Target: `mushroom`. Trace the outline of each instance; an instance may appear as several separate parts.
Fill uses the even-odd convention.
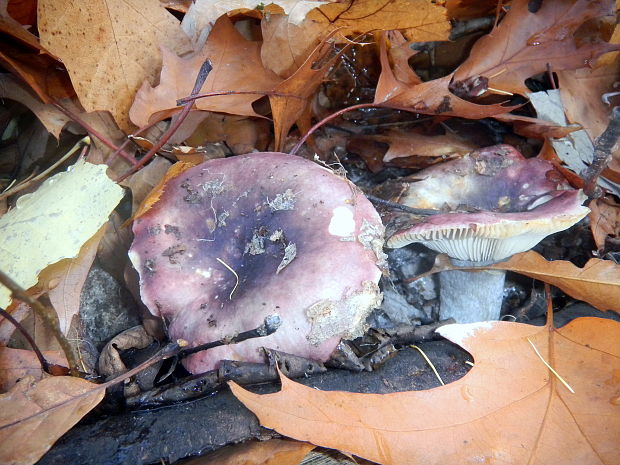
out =
[[[296,156],[279,153],[253,153],[203,163],[184,172],[167,183],[158,203],[133,223],[134,239],[130,252],[131,260],[139,273],[142,299],[152,313],[165,319],[171,339],[184,339],[194,346],[258,327],[268,315],[278,314],[282,322],[277,332],[269,336],[194,354],[183,361],[187,369],[195,373],[215,368],[221,359],[262,361],[261,346],[325,361],[342,338],[357,337],[363,333],[367,314],[382,301],[378,285],[385,256],[382,250],[384,229],[378,214],[372,205],[352,183],[321,165]]]
[[[590,209],[581,205],[586,198],[581,191],[570,188],[562,175],[547,161],[535,158],[527,160],[511,146],[499,145],[474,151],[463,158],[431,167],[406,180],[406,186],[399,202],[410,207],[446,210],[449,212],[427,217],[419,223],[399,230],[387,240],[387,247],[398,248],[414,242],[419,242],[436,251],[447,254],[455,265],[465,267],[485,266],[506,259],[516,253],[527,251],[548,235],[567,229],[587,215]],[[460,323],[499,319],[501,310],[505,271],[493,270],[469,271],[453,270],[440,273],[440,319],[453,318]]]

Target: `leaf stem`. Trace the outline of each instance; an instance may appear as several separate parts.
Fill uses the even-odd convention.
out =
[[[116,180],[117,183],[122,181],[137,171],[147,163],[166,143],[178,129],[188,115],[191,110],[193,105],[193,101],[190,101],[184,105],[176,120],[161,137],[157,143],[152,146],[145,156],[128,171]],[[192,96],[198,93],[212,68],[210,61],[206,60],[202,65],[197,76],[194,87],[191,94]]]
[[[32,337],[21,324],[20,322],[16,320],[13,316],[4,309],[0,307],[0,315],[7,319],[10,323],[14,325],[17,330],[21,333],[31,346],[37,357],[40,363],[42,370],[51,375],[50,371],[49,364],[45,358],[41,351]]]

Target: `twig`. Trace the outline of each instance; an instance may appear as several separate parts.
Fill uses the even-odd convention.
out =
[[[97,131],[79,117],[69,110],[63,106],[60,102],[56,101],[53,105],[65,114],[76,123],[83,127],[87,132],[93,136],[98,139],[105,145],[111,149],[117,151],[118,147],[111,141],[106,137]],[[131,164],[134,165],[137,163],[135,159],[124,151],[119,151],[119,155]]]
[[[368,108],[380,107],[382,104],[370,103],[360,104],[347,107],[336,112],[326,117],[320,121],[310,128],[306,134],[302,137],[292,149],[288,154],[294,155],[298,152],[301,147],[306,141],[315,131],[328,122],[345,113],[351,111],[359,109]]]
[[[0,194],[0,200],[13,195],[25,189],[34,183],[40,181],[61,164],[73,155],[83,143],[84,145],[81,156],[83,156],[87,146],[90,145],[90,137],[86,136],[75,144],[67,153],[51,166],[40,174],[25,181],[11,189],[8,190]]]
[[[62,333],[59,326],[56,313],[50,308],[44,305],[38,300],[32,297],[19,285],[8,276],[4,272],[0,271],[0,283],[7,287],[11,292],[12,297],[28,304],[42,319],[45,325],[49,327],[52,331],[54,336],[60,345],[68,362],[70,371],[72,376],[79,376],[79,372],[77,368],[77,363],[70,344]]]
[[[34,340],[30,334],[25,329],[20,322],[15,319],[12,315],[2,308],[0,308],[0,315],[1,315],[14,325],[17,330],[21,333],[31,346],[37,357],[40,363],[42,370],[50,374],[50,370],[48,361],[47,361]]]
[[[442,211],[433,209],[425,209],[413,208],[399,203],[388,201],[378,197],[368,194],[364,195],[373,203],[388,207],[393,209],[398,210],[418,216],[426,216],[435,215],[443,213]]]
[[[107,164],[110,164],[114,160],[117,155],[124,151],[125,147],[133,141],[129,138],[132,136],[136,136],[144,132],[157,124],[159,121],[154,122],[140,128],[131,135],[110,155],[106,161]],[[132,165],[137,163],[134,159]]]
[[[184,105],[176,120],[161,137],[157,143],[153,145],[146,155],[127,172],[119,178],[118,177],[117,182],[121,182],[132,174],[139,170],[143,166],[161,149],[178,129],[191,111],[193,105],[193,101],[190,101]],[[210,61],[206,60],[202,65],[200,69],[191,93],[191,95],[195,95],[199,92],[212,68]]]
[[[248,339],[268,336],[276,332],[281,324],[281,318],[276,314],[266,317],[262,325],[254,329],[240,333],[232,337],[226,337],[222,339],[197,346],[192,348],[184,349],[179,352],[179,357],[182,358],[197,352],[220,346],[238,343]]]
[[[188,96],[177,100],[176,105],[180,106],[199,99],[216,96],[239,95],[257,95],[266,96],[285,97],[290,98],[303,99],[304,98],[298,95],[277,92],[269,91],[234,91],[219,91],[193,95]]]
[[[602,189],[597,186],[598,178],[603,170],[606,168],[612,157],[612,151],[620,136],[620,107],[616,106],[611,112],[609,124],[603,133],[599,136],[595,142],[593,160],[590,166],[581,174],[585,181],[584,192],[591,199],[600,198],[603,194]]]

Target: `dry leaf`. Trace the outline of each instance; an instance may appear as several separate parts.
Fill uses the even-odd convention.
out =
[[[407,39],[412,42],[439,41],[448,39],[450,27],[444,8],[426,0],[395,0],[379,3],[374,0],[358,0],[354,2],[328,3],[308,13],[305,20],[299,24],[284,16],[273,15],[264,19],[262,25],[264,43],[261,53],[264,65],[283,77],[289,77],[306,59],[310,52],[324,37],[337,30],[337,37],[342,38],[346,36],[352,37],[380,30],[401,30]]]
[[[62,130],[70,119],[63,113],[51,104],[45,104],[39,101],[24,85],[11,75],[3,74],[0,77],[0,97],[17,101],[29,108],[50,133],[51,133],[58,139]]]
[[[461,156],[477,148],[469,142],[463,140],[455,135],[451,134],[432,136],[427,136],[413,132],[408,132],[391,130],[384,136],[375,136],[375,139],[389,144],[389,148],[383,159],[384,162],[394,161],[394,159],[413,156],[424,157],[448,157]]]
[[[590,218],[590,224],[594,240],[596,245],[599,250],[604,250],[607,237],[619,238],[620,234],[620,205],[610,196],[596,199],[587,206],[591,209]]]
[[[42,44],[62,60],[70,74],[72,82],[82,105],[87,111],[104,110],[110,111],[121,128],[129,130],[130,126],[127,115],[136,92],[145,79],[155,83],[161,63],[161,45],[182,54],[190,50],[188,38],[182,31],[177,20],[161,6],[158,0],[95,0],[87,2],[72,0],[40,0],[38,4],[39,30]]]
[[[182,465],[298,465],[304,458],[315,446],[309,443],[277,439],[259,442],[253,441],[226,447],[204,456],[191,459]]]
[[[585,22],[605,16],[615,15],[615,5],[613,0],[596,1],[584,0],[567,0],[545,1],[535,13],[528,12],[529,0],[514,0],[506,16],[490,34],[478,40],[472,49],[469,57],[455,72],[455,83],[474,79],[480,76],[488,78],[488,86],[506,92],[525,94],[528,90],[525,84],[525,79],[547,70],[547,65],[554,71],[587,67],[590,62],[603,53],[620,48],[616,45],[606,43],[600,35],[599,30],[593,32],[583,41],[575,32]]]
[[[51,303],[58,316],[60,330],[67,336],[73,317],[79,313],[81,292],[96,254],[98,246],[106,229],[107,223],[82,246],[77,257],[62,260],[47,267],[39,276],[39,285],[44,289],[49,290],[48,295]]]
[[[23,378],[9,393],[0,395],[0,441],[3,445],[0,449],[0,464],[26,465],[33,464],[40,459],[53,443],[101,401],[105,392],[101,385],[97,385],[79,378],[62,376],[55,376],[35,383],[32,377]]]
[[[140,126],[169,117],[181,109],[176,105],[176,100],[189,96],[193,88],[198,72],[204,61],[209,59],[213,67],[199,93],[238,91],[255,91],[257,95],[227,95],[204,98],[196,101],[197,109],[247,116],[258,116],[252,108],[252,102],[262,97],[259,93],[270,91],[281,81],[275,74],[265,69],[260,60],[260,44],[245,39],[236,29],[228,17],[223,16],[215,24],[205,45],[199,53],[183,58],[178,57],[175,53],[164,49],[163,65],[159,85],[152,87],[147,80],[139,90],[130,111],[131,122]]]
[[[445,4],[448,16],[450,19],[467,20],[495,14],[497,9],[498,0],[446,0]],[[508,2],[501,2],[504,4]]]
[[[27,30],[26,27],[21,24],[10,15],[7,8],[8,6],[9,0],[0,0],[0,31],[13,37],[38,50],[45,51],[43,47],[40,44],[38,38]]]
[[[44,376],[39,360],[33,350],[29,350],[9,348],[0,346],[0,392],[5,392],[11,389],[17,383],[19,379],[29,376],[33,377],[35,381],[41,380]],[[49,363],[67,366],[67,361],[62,351],[44,351],[43,355]]]
[[[0,268],[23,288],[30,288],[37,282],[39,273],[47,266],[62,259],[75,257],[84,243],[97,232],[107,220],[108,216],[123,196],[123,190],[106,176],[106,165],[95,165],[79,160],[70,170],[56,174],[44,182],[34,193],[24,195],[18,199],[15,207],[0,218]],[[9,290],[0,284],[0,307],[7,308],[11,301]]]
[[[553,285],[559,288],[567,294],[579,300],[586,301],[600,310],[612,310],[620,312],[620,266],[610,261],[593,258],[589,260],[583,268],[579,268],[570,262],[561,260],[547,261],[539,254],[533,251],[517,254],[508,260],[491,266],[489,268],[509,270]]]
[[[253,10],[263,3],[258,3],[254,0],[197,0],[190,7],[182,22],[182,27],[185,32],[192,40],[196,48],[202,48],[206,38],[211,30],[211,26],[216,22],[219,17],[233,10],[248,9]],[[299,24],[305,17],[309,11],[327,2],[316,0],[275,0],[275,1],[265,2],[265,4],[273,3],[279,6],[286,14],[290,16],[290,21],[294,24]]]
[[[336,449],[387,465],[436,465],[474,463],[546,465],[556,463],[567,465],[600,464],[614,465],[620,463],[620,417],[617,413],[620,403],[620,323],[611,320],[592,318],[579,318],[559,330],[507,322],[489,322],[445,326],[439,329],[440,334],[458,344],[473,355],[476,364],[467,375],[456,382],[432,390],[381,394],[363,394],[340,392],[325,392],[298,384],[282,376],[282,391],[273,394],[256,395],[231,382],[233,393],[258,416],[262,425],[289,437]],[[549,370],[535,351],[534,346],[574,390],[574,395]]]
[[[332,51],[332,45],[328,41],[329,35],[310,55],[298,70],[274,89],[277,93],[291,95],[293,97],[278,95],[269,96],[274,123],[274,145],[276,151],[282,150],[284,142],[292,125],[299,120],[307,109],[311,98],[327,73],[341,54]],[[327,60],[327,55],[332,52],[332,56]]]

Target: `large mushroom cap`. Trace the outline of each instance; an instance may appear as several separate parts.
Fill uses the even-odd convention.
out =
[[[360,335],[366,315],[381,302],[377,283],[382,273],[377,264],[383,260],[382,245],[383,226],[373,206],[351,183],[319,165],[299,157],[278,153],[256,153],[206,162],[191,169],[168,182],[158,202],[134,223],[135,240],[130,251],[132,262],[140,274],[142,299],[151,312],[167,319],[170,338],[184,338],[193,346],[255,328],[269,315],[279,314],[283,323],[274,335],[194,354],[184,362],[192,373],[213,369],[220,359],[260,361],[259,348],[264,346],[321,360],[328,358],[340,339]]]
[[[399,231],[387,241],[387,246],[397,248],[413,242],[420,242],[432,249],[461,260],[477,262],[489,262],[502,260],[514,254],[528,250],[549,234],[567,229],[587,215],[590,210],[582,205],[585,196],[580,191],[569,189],[564,179],[549,162],[539,159],[526,159],[511,146],[501,145],[475,151],[464,158],[433,167],[416,174],[417,182],[410,182],[400,202],[411,207],[459,210],[478,210],[471,213],[449,213],[432,216],[417,224]]]

